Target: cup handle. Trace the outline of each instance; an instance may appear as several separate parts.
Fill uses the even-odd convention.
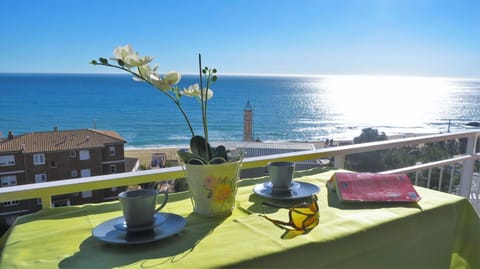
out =
[[[168,200],[168,190],[166,191],[161,192],[158,194],[164,193],[165,196],[164,199],[163,203],[157,208],[156,207],[155,212],[157,212],[161,210],[166,204]]]
[[[270,172],[270,166],[271,162],[269,162],[265,165],[266,171],[267,169],[268,175]]]

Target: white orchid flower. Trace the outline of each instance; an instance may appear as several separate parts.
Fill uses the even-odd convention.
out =
[[[171,71],[171,72],[166,73],[162,79],[156,72],[151,72],[149,78],[149,80],[155,87],[160,89],[164,91],[170,90],[175,84],[179,83],[181,78],[181,74],[175,71]]]
[[[213,98],[213,92],[209,87],[217,80],[216,69],[211,69],[206,67],[200,71],[200,85],[203,85],[204,77],[206,81],[206,87],[202,89],[198,84],[191,85],[187,88],[182,90],[177,86],[181,79],[181,74],[175,71],[171,71],[164,74],[163,77],[157,73],[158,64],[152,68],[149,64],[154,57],[146,56],[141,57],[129,44],[114,48],[112,62],[102,57],[97,60],[92,60],[91,64],[96,65],[100,65],[117,68],[127,72],[134,76],[133,80],[146,82],[162,92],[170,98],[180,111],[186,122],[193,138],[196,136],[189,118],[186,112],[183,108],[180,102],[180,98],[184,95],[194,97],[199,101],[202,111],[202,119],[205,144],[208,144],[207,106],[207,100]],[[188,163],[190,156],[183,155],[182,160]],[[204,143],[196,138],[195,144]],[[201,56],[199,53],[199,65],[201,62]],[[200,154],[203,156],[206,154]]]
[[[155,87],[163,91],[166,91],[171,89],[172,87],[163,80],[157,73],[154,72],[150,74],[149,80],[153,85]]]
[[[196,83],[192,85],[182,91],[181,94],[187,96],[201,98],[201,95],[202,93],[198,84]],[[210,89],[208,89],[207,94],[207,100],[213,97],[213,91]]]
[[[137,55],[130,55],[123,59],[124,63],[129,66],[131,67],[135,67],[142,66],[147,64],[154,59],[153,58],[153,57],[148,56],[140,57]]]
[[[182,95],[193,97],[199,97],[200,95],[199,85],[198,84],[194,84],[192,85],[191,85],[187,88],[183,89],[181,92]]]
[[[147,64],[153,60],[153,57],[148,56],[140,57],[136,51],[135,53],[133,49],[130,45],[126,44],[128,45],[116,47],[113,52],[114,56],[114,59],[118,60],[122,60],[127,68],[142,66],[146,64]]]
[[[179,72],[173,71],[167,72],[164,76],[163,80],[169,85],[174,85],[180,82],[181,78],[181,74]]]
[[[123,59],[128,56],[134,54],[133,48],[129,45],[128,44],[124,46],[119,46],[115,48],[113,52],[115,59]]]
[[[150,81],[151,74],[155,74],[158,67],[158,65],[156,65],[152,68],[150,65],[146,64],[138,67],[138,74],[143,78],[148,81]],[[141,80],[140,78],[134,77],[134,80]]]

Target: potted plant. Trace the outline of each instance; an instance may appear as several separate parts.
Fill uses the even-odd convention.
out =
[[[182,115],[191,133],[190,152],[178,151],[178,155],[185,164],[185,174],[192,196],[192,202],[196,213],[209,216],[230,214],[234,206],[237,187],[242,158],[242,154],[235,156],[222,145],[213,148],[209,143],[208,130],[208,120],[207,116],[208,100],[214,96],[210,86],[217,81],[217,72],[215,68],[202,67],[201,54],[198,55],[199,71],[199,82],[182,89],[178,85],[181,79],[181,74],[175,71],[167,72],[162,76],[157,73],[158,66],[149,66],[154,57],[146,56],[141,56],[129,45],[116,47],[113,52],[114,57],[109,60],[102,57],[89,62],[94,65],[100,65],[118,69],[133,75],[134,80],[146,82],[158,90],[174,103]],[[196,135],[186,111],[183,109],[181,101],[183,96],[196,98],[200,102],[203,130],[203,136]]]

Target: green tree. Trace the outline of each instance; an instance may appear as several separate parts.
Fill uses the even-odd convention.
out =
[[[388,139],[384,132],[379,133],[377,129],[369,128],[364,128],[366,129],[362,129],[362,134],[361,132],[360,136],[354,138],[354,144],[355,144],[378,141],[383,141]]]
[[[175,192],[179,192],[188,190],[188,185],[185,178],[180,178],[182,179],[176,179],[174,182],[174,188]]]
[[[466,139],[460,139],[458,140],[453,140],[399,147],[381,151],[353,154],[346,157],[346,168],[352,170],[360,172],[375,172],[391,170],[403,167],[415,165],[417,162],[424,163],[432,162],[453,157],[453,156],[465,153],[466,147]],[[442,176],[443,180],[440,189],[444,191],[448,191],[449,185],[449,180],[453,173],[453,184],[458,185],[460,178],[460,164],[457,164],[444,167]],[[428,179],[428,169],[419,173],[418,181],[420,186],[426,186],[428,181],[430,182],[429,188],[437,189],[440,182],[440,178],[441,168],[432,168],[430,175],[430,179]],[[363,130],[360,136],[354,138],[354,144],[369,142],[380,141],[387,139],[385,133],[380,133],[374,129],[368,128]],[[415,178],[415,173],[408,174],[412,180]],[[478,166],[478,161],[475,165]]]
[[[353,154],[346,157],[346,168],[352,170],[360,172],[374,172],[381,171],[384,167],[384,161],[382,157],[383,151],[376,151],[372,152]],[[383,141],[388,139],[384,132],[379,133],[377,129],[365,128],[359,136],[354,138],[353,142],[356,144],[371,142],[379,141]]]

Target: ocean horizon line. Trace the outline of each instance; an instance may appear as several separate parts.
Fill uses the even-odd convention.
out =
[[[431,79],[444,79],[451,80],[474,81],[480,80],[480,77],[445,76],[438,75],[400,74],[362,74],[360,73],[356,74],[352,73],[338,74],[314,74],[302,73],[298,74],[294,73],[249,73],[227,72],[223,73],[219,71],[217,76],[242,77],[282,77],[286,78],[290,77],[295,78],[326,78],[333,77],[346,78],[350,77],[354,78],[357,77],[380,78],[403,79],[416,79],[420,78]],[[108,75],[131,76],[123,72],[119,72],[113,71],[111,72],[0,72],[0,75]],[[198,73],[192,72],[179,72],[183,75],[188,76],[198,76]]]

